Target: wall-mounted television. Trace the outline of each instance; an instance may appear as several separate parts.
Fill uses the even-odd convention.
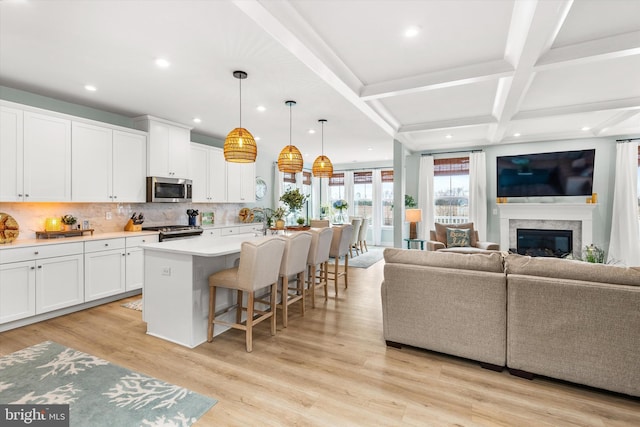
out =
[[[497,157],[497,197],[579,196],[588,196],[592,195],[595,149],[529,154]]]

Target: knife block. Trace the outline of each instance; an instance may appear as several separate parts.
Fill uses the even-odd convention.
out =
[[[142,231],[142,225],[140,224],[134,224],[132,219],[129,219],[127,223],[124,228],[125,231],[135,232],[140,231]]]

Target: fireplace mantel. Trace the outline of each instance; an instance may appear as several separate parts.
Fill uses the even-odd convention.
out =
[[[582,242],[588,243],[592,242],[593,220],[593,211],[597,204],[563,203],[507,203],[498,205],[500,216],[500,248],[503,250],[509,250],[509,220],[555,220],[580,221],[582,225]]]

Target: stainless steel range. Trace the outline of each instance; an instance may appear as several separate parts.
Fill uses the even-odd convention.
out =
[[[159,226],[143,227],[142,230],[155,231],[159,231],[159,242],[175,239],[183,239],[193,237],[197,237],[203,233],[203,229],[199,226],[175,225],[170,225],[168,226]]]

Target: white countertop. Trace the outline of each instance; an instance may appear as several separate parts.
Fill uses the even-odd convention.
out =
[[[22,247],[37,246],[55,244],[59,244],[97,240],[130,237],[135,237],[147,235],[157,235],[158,231],[148,231],[132,232],[118,231],[120,232],[96,233],[73,237],[66,237],[43,239],[38,239],[34,238],[30,239],[19,239],[10,243],[0,244],[0,250]]]
[[[156,243],[150,243],[139,245],[146,251],[156,251],[180,254],[208,257],[212,257],[236,253],[240,251],[242,242],[264,239],[264,236],[255,237],[248,234],[238,236],[229,236],[217,238],[199,237],[184,239],[179,239]]]

